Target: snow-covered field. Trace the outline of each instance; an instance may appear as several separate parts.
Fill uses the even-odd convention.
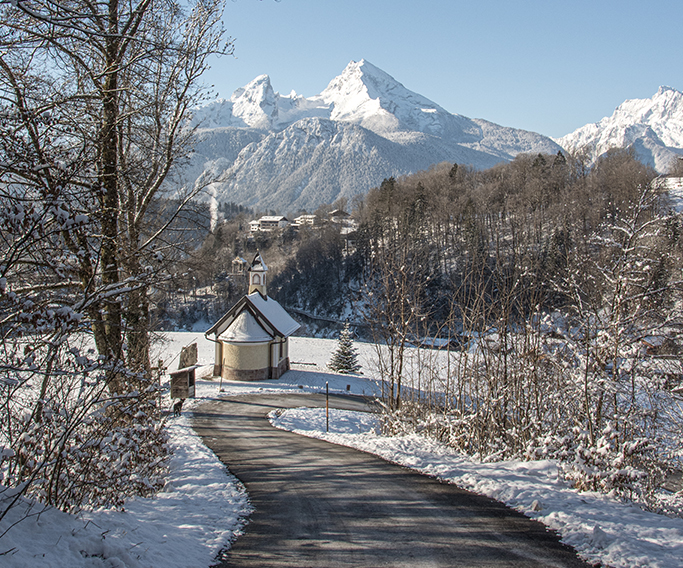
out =
[[[0,522],[0,534],[11,528],[0,540],[0,565],[7,568],[30,567],[208,567],[219,551],[238,535],[249,512],[248,499],[240,485],[191,430],[189,413],[202,399],[259,392],[321,392],[328,381],[332,393],[377,394],[372,371],[372,345],[357,344],[364,376],[335,375],[324,368],[336,344],[335,340],[292,338],[291,352],[294,369],[277,381],[256,383],[198,380],[196,400],[186,401],[183,417],[170,419],[171,442],[175,451],[166,488],[153,499],[135,499],[126,503],[125,511],[91,511],[75,516],[51,510],[34,507],[33,516],[10,528],[20,511]],[[669,519],[596,494],[576,492],[558,477],[556,465],[551,461],[477,463],[427,439],[416,436],[389,438],[378,435],[373,415],[332,410],[330,417],[330,433],[325,433],[325,415],[322,409],[291,409],[272,419],[276,426],[371,452],[388,460],[449,481],[504,502],[558,531],[565,542],[575,547],[586,560],[616,567],[683,567],[683,519]],[[196,341],[199,349],[200,377],[210,374],[213,360],[213,344],[205,340],[202,333],[168,333],[155,346],[155,360],[161,357],[169,368],[176,368],[180,347]]]

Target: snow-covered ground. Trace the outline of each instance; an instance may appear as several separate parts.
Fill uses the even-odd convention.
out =
[[[372,345],[357,344],[364,376],[337,375],[327,372],[326,365],[337,341],[324,339],[292,338],[293,369],[279,380],[257,383],[197,380],[197,399],[186,401],[183,417],[170,419],[171,442],[175,451],[166,488],[153,499],[135,499],[126,503],[125,511],[91,511],[75,516],[48,509],[14,526],[0,540],[0,565],[7,568],[30,567],[116,568],[123,567],[208,567],[217,554],[238,536],[249,513],[249,502],[240,484],[202,443],[190,427],[190,412],[202,399],[259,392],[321,392],[328,381],[331,393],[377,394],[372,371]],[[683,519],[672,519],[646,512],[597,494],[576,492],[558,477],[556,465],[551,461],[478,463],[420,436],[389,438],[376,434],[376,424],[372,415],[333,410],[330,416],[330,433],[325,433],[325,415],[322,409],[292,409],[272,418],[276,426],[361,449],[504,502],[558,531],[565,542],[575,547],[586,560],[616,567],[683,567]],[[196,341],[199,349],[200,377],[211,373],[214,349],[201,333],[167,333],[155,346],[155,360],[161,357],[169,368],[177,368],[177,356],[181,347]],[[18,518],[19,510],[0,523],[0,536]]]
[[[14,508],[0,524],[0,534],[10,529],[0,540],[0,566],[16,568],[62,567],[141,568],[160,566],[172,568],[208,567],[219,552],[238,534],[249,509],[248,499],[240,483],[226,472],[226,468],[202,442],[190,427],[189,416],[182,416],[171,423],[169,430],[174,453],[170,461],[170,472],[164,490],[152,499],[132,499],[125,503],[124,511],[108,510],[87,511],[77,515],[70,515],[54,509],[33,506],[31,517],[10,528],[26,511],[27,504]]]
[[[326,373],[325,366],[337,342],[333,340],[293,338],[292,352],[295,363],[293,370],[277,381],[245,383],[199,379],[196,386],[196,398],[185,402],[182,417],[169,419],[170,442],[174,452],[166,487],[154,499],[129,499],[123,511],[107,510],[88,511],[72,515],[26,502],[12,510],[0,523],[0,565],[4,568],[150,568],[160,566],[171,568],[209,567],[219,552],[227,547],[239,534],[250,509],[248,498],[239,482],[201,441],[190,426],[191,410],[204,399],[259,392],[321,392],[327,380],[331,392],[350,392],[354,394],[376,394],[376,387],[370,379]],[[177,368],[180,348],[197,341],[198,349],[199,377],[210,375],[213,367],[214,345],[203,337],[203,333],[172,332],[158,335],[153,348],[153,360],[162,359],[169,370]],[[32,516],[13,526],[26,512],[28,507]],[[368,355],[372,352],[370,346],[361,346],[361,350]],[[163,402],[170,411],[171,402],[167,394]],[[0,499],[10,496],[11,490],[5,490]]]

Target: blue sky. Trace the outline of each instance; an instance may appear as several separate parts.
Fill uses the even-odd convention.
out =
[[[353,60],[365,59],[384,70],[408,88],[427,97],[451,112],[558,137],[610,114],[625,99],[652,97],[661,84],[683,91],[683,45],[682,40],[683,0],[527,0],[523,1],[503,0],[227,0],[224,20],[227,33],[235,40],[235,56],[217,59],[205,79],[223,98],[261,74],[269,74],[274,89],[285,95],[293,90],[307,97],[318,93]]]

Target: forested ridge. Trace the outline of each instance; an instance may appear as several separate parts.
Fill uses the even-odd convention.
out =
[[[560,307],[566,299],[559,284],[577,255],[594,253],[601,248],[596,238],[606,225],[618,221],[656,177],[655,172],[635,159],[629,151],[615,150],[605,156],[591,168],[579,159],[557,155],[521,155],[511,163],[480,171],[457,165],[443,163],[409,177],[386,179],[363,198],[357,197],[351,207],[358,226],[351,255],[344,252],[346,241],[333,226],[301,240],[299,248],[273,283],[283,302],[311,310],[340,311],[348,298],[356,298],[368,276],[375,268],[377,254],[388,242],[399,243],[410,259],[415,261],[422,279],[420,292],[429,303],[432,324],[438,326],[450,309],[455,293],[462,299],[476,288],[490,303],[500,297],[512,283],[532,297],[516,306],[516,311],[533,302],[547,308]],[[668,244],[670,253],[678,248],[677,217],[666,220],[671,239]],[[668,214],[666,196],[657,194],[658,215]],[[657,265],[663,271],[673,260],[663,256]]]

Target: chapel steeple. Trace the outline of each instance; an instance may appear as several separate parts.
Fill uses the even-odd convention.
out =
[[[268,269],[259,252],[257,253],[248,271],[249,275],[249,283],[248,294],[251,294],[257,290],[264,298],[267,297],[267,290],[266,283],[267,271]]]

